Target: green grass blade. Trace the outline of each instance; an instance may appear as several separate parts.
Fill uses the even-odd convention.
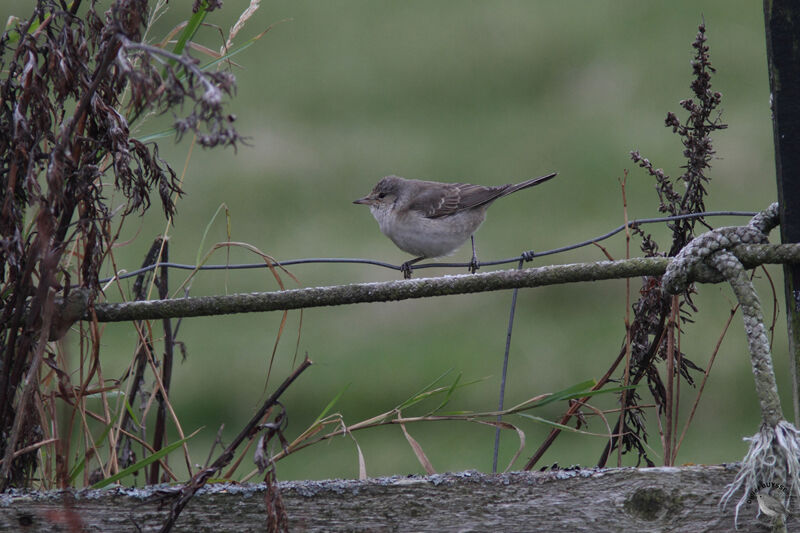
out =
[[[167,129],[152,133],[138,138],[140,142],[144,143],[156,140],[163,138],[169,137],[175,134],[176,128],[172,127]]]
[[[325,418],[335,405],[340,399],[349,387],[351,383],[348,383],[339,391],[333,399],[329,402],[311,425],[312,427],[318,423],[324,418]]]
[[[591,388],[597,383],[593,380],[587,380],[551,394],[546,397],[532,403],[527,407],[537,407],[549,404],[550,403],[576,397],[582,397],[588,395],[592,392]]]
[[[129,415],[137,427],[141,427],[141,425],[138,418],[135,413],[132,407],[129,403],[127,399],[127,397],[126,396],[123,400],[124,402],[124,406]]]
[[[614,387],[606,389],[577,391],[572,393],[566,394],[558,398],[558,400],[566,400],[586,397],[590,397],[603,394],[616,393],[625,390],[632,390],[637,387],[633,385],[625,386]]]
[[[573,432],[580,431],[569,426],[548,420],[548,419],[525,413],[518,413],[518,415],[532,420],[542,424],[546,425],[562,430]]]
[[[92,489],[98,489],[103,488],[129,475],[138,470],[142,469],[165,456],[181,446],[187,441],[199,433],[200,428],[192,434],[165,447],[132,465],[126,468],[114,475],[95,484],[90,487]]]
[[[445,397],[442,401],[431,413],[434,413],[445,407],[449,401],[452,395],[458,387],[458,385],[462,377],[462,373],[459,373],[455,380],[445,393]]]
[[[85,467],[86,457],[84,457],[72,470],[69,475],[69,483],[70,485],[74,482],[78,475],[82,472]],[[104,442],[117,419],[117,415],[115,415],[111,420],[109,424],[105,427],[103,432],[98,440],[95,444],[95,446],[101,446]]]
[[[404,403],[397,407],[397,409],[404,409],[414,405],[434,396],[441,394],[446,394],[449,396],[454,390],[469,386],[484,381],[486,378],[477,379],[462,383],[457,383],[460,379],[460,374],[455,383],[449,387],[429,388],[418,393],[407,400]],[[454,412],[442,413],[438,414],[460,414],[468,412],[466,411],[452,411]],[[436,408],[436,410],[428,413],[428,414],[432,414],[440,409],[448,401],[446,400],[443,404]],[[431,387],[437,383],[435,382],[431,384]]]
[[[224,208],[226,213],[226,217],[228,220],[228,227],[230,227],[229,215],[230,216],[227,205],[224,202],[220,204],[212,217],[206,225],[196,254],[195,265],[199,266],[203,257],[203,250],[205,246],[206,239],[211,228],[211,227],[222,209]],[[230,235],[228,235],[228,236],[230,240]]]
[[[186,26],[181,33],[173,49],[174,53],[179,55],[183,53],[187,42],[192,39],[203,22],[207,14],[207,4],[205,1],[200,4],[198,11],[192,15],[188,21]]]
[[[596,390],[591,390],[595,385],[595,380],[588,380],[551,394],[545,397],[535,401],[526,401],[512,408],[511,410],[525,410],[543,406],[553,402],[587,397],[591,397],[596,395],[620,392],[624,390],[632,390],[636,388],[634,385],[614,387]]]
[[[12,16],[8,18],[5,28],[7,32],[8,42],[9,44],[13,45],[18,43],[20,39],[20,35],[18,29],[12,29],[12,25],[18,25],[20,22],[20,17]],[[29,34],[39,28],[39,21],[35,20],[31,25],[29,29]]]
[[[253,45],[257,39],[266,32],[262,32],[261,34],[245,42],[245,43],[222,56],[211,61],[199,68],[204,71],[208,70],[222,62],[226,61],[232,57],[243,51]]]
[[[401,410],[411,406],[421,401],[430,395],[430,389],[434,388],[437,384],[453,371],[453,368],[450,368],[426,386],[397,406],[397,409]]]
[[[192,39],[203,22],[207,14],[207,3],[204,1],[199,4],[197,11],[190,17],[177,40],[172,52],[178,55],[182,55],[188,41]],[[166,79],[167,68],[165,67],[161,73],[162,79]],[[170,59],[168,64],[174,65],[176,60]]]
[[[241,44],[229,50],[222,56],[202,66],[200,70],[207,70],[222,62],[227,60],[247,49],[260,39],[275,26],[282,23],[291,21],[293,19],[289,18],[281,20],[270,25],[265,30]]]

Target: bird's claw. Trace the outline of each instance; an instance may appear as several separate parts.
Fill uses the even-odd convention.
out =
[[[478,269],[480,268],[480,264],[477,258],[474,236],[475,235],[471,235],[472,256],[468,267],[471,274],[475,274]]]
[[[480,263],[475,255],[473,255],[470,261],[468,268],[471,274],[475,274],[476,272],[480,267]]]
[[[412,271],[410,262],[404,262],[400,267],[400,271],[402,272],[404,280],[405,279],[410,279],[412,276]]]

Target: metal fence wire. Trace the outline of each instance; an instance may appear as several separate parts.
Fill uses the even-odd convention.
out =
[[[100,284],[133,277],[160,268],[198,271],[217,270],[233,270],[266,268],[270,266],[264,262],[257,263],[194,265],[171,262],[159,262],[134,270],[121,270],[114,276],[101,279]],[[603,241],[625,230],[627,225],[623,224],[603,234],[593,238],[545,251],[526,251],[515,257],[479,262],[480,267],[503,265],[533,260],[534,258],[562,253]],[[401,271],[401,266],[381,261],[362,258],[304,258],[281,261],[274,261],[273,266],[288,266],[304,264],[358,264],[371,265],[398,271]],[[752,217],[757,212],[747,211],[710,211],[673,216],[636,219],[629,222],[628,227],[632,228],[644,225],[678,220],[725,216]],[[465,268],[471,265],[467,262],[432,262],[412,265],[411,270],[431,268]]]

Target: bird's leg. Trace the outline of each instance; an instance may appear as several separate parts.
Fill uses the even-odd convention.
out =
[[[420,256],[408,261],[403,263],[400,267],[400,270],[403,274],[404,279],[410,279],[412,272],[411,266],[425,258],[424,256]]]
[[[471,236],[472,252],[472,257],[468,268],[469,268],[470,273],[474,274],[480,267],[480,264],[477,258],[475,245],[474,240],[474,235]]]

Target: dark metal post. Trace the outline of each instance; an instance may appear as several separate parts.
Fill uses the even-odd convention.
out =
[[[781,238],[784,243],[800,243],[800,3],[795,0],[764,0],[764,10],[775,151],[778,199],[780,204]],[[784,268],[786,305],[789,336],[790,362],[792,374],[794,419],[796,425],[800,424],[800,387],[798,381],[800,366],[800,265],[785,264]]]

